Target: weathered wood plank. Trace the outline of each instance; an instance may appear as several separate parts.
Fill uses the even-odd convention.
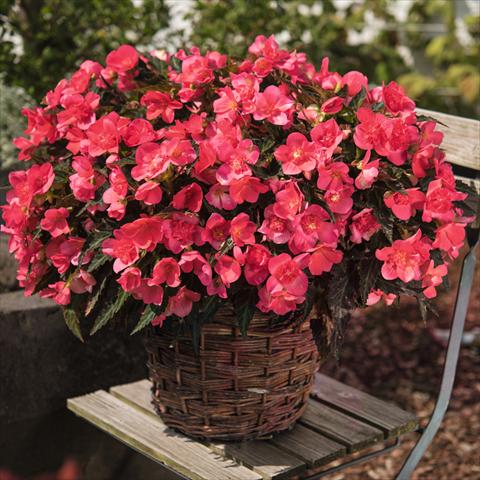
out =
[[[230,460],[222,459],[207,447],[167,428],[159,418],[155,419],[132,407],[107,392],[101,390],[90,394],[68,400],[67,405],[70,410],[145,455],[170,467],[188,478],[196,480],[210,480],[214,478],[220,480],[257,480],[261,479],[260,475],[245,467],[239,465]]]
[[[417,424],[417,420],[415,416],[393,404],[384,401],[346,385],[322,374],[317,373],[313,393],[314,397],[331,407],[380,429],[384,432],[386,438],[396,437],[404,433],[415,430]]]
[[[282,433],[273,437],[270,442],[283,450],[285,450],[299,457],[306,462],[309,468],[321,466],[346,455],[346,448],[342,445],[331,440],[310,429],[297,423],[293,430]]]
[[[300,420],[300,423],[347,447],[348,453],[352,453],[377,443],[383,441],[384,435],[382,431],[376,428],[371,426],[315,400],[311,399],[305,413]]]
[[[266,480],[278,480],[290,477],[301,472],[306,469],[305,462],[301,460],[296,456],[283,451],[266,441],[251,441],[244,443],[236,443],[228,444],[212,443],[208,445],[214,452],[230,458],[250,468],[259,474]],[[152,405],[150,399],[151,394],[150,389],[151,383],[147,380],[142,380],[133,383],[112,387],[110,393],[130,405],[158,418]]]
[[[430,116],[445,124],[447,126],[440,125],[436,128],[444,133],[444,138],[441,147],[446,151],[446,158],[449,162],[476,170],[480,170],[480,121],[423,109],[417,109],[417,113]]]

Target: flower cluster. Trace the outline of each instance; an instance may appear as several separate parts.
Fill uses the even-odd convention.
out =
[[[255,309],[282,316],[300,310],[306,315],[317,298],[324,296],[330,309],[371,305],[382,299],[390,305],[399,294],[414,295],[421,300],[432,298],[464,241],[467,216],[462,205],[467,195],[457,190],[452,171],[439,146],[443,138],[432,119],[417,116],[414,103],[396,83],[370,88],[366,76],[354,70],[343,75],[329,70],[328,58],[317,71],[302,53],[281,50],[273,37],[258,36],[241,62],[216,52],[203,53],[196,47],[170,55],[160,50],[142,54],[127,44],[108,54],[105,65],[86,60],[70,78],[62,80],[45,96],[42,107],[23,110],[29,121],[25,137],[15,139],[20,159],[34,162],[29,169],[11,173],[2,230],[10,236],[10,248],[19,262],[18,279],[27,295],[37,292],[66,307],[70,326],[77,334],[85,315],[96,311],[96,329],[106,323],[124,304],[131,303],[144,309],[138,326],[161,324],[167,318],[196,318],[229,299],[236,304],[240,317],[252,315]]]

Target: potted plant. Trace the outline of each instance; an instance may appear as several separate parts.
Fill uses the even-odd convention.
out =
[[[171,55],[161,51],[141,54],[126,44],[107,55],[106,66],[86,60],[75,73],[46,94],[42,107],[23,110],[28,119],[27,136],[15,139],[20,160],[33,162],[28,169],[11,173],[2,229],[10,238],[10,250],[19,262],[18,279],[27,296],[37,293],[62,305],[67,326],[81,340],[87,328],[92,334],[110,322],[132,324],[133,333],[148,327],[147,345],[154,406],[167,424],[193,436],[228,440],[258,437],[289,428],[304,410],[320,358],[315,343],[337,349],[350,310],[384,301],[389,305],[401,295],[415,296],[424,314],[463,243],[469,212],[440,146],[442,138],[433,119],[415,114],[415,104],[395,82],[370,89],[365,75],[354,70],[343,75],[330,71],[327,58],[317,71],[302,53],[281,50],[273,37],[259,36],[250,47],[248,57],[238,62],[215,51],[202,54],[197,47]]]

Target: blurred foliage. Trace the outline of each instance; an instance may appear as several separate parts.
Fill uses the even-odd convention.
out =
[[[4,72],[6,82],[10,85],[21,86],[31,95],[38,100],[68,72],[72,70],[85,59],[102,60],[109,51],[123,43],[143,44],[149,42],[157,31],[168,24],[168,9],[163,0],[144,0],[140,2],[132,0],[0,0],[0,71]]]
[[[479,116],[478,104],[480,87],[479,66],[480,44],[480,17],[470,15],[463,20],[473,41],[466,45],[460,41],[456,15],[457,2],[453,0],[415,0],[410,6],[405,22],[398,22],[393,13],[393,8],[398,9],[398,0],[371,0],[357,1],[338,9],[339,2],[331,0],[194,0],[193,10],[186,15],[192,26],[191,32],[180,32],[185,44],[194,43],[205,48],[217,49],[238,55],[243,55],[257,34],[276,34],[282,45],[306,52],[312,62],[318,65],[324,55],[330,56],[332,68],[342,73],[354,69],[365,72],[372,83],[379,84],[383,81],[398,80],[421,107],[467,116]],[[373,38],[362,40],[356,45],[349,44],[353,33],[361,33],[365,27],[374,31]],[[399,46],[413,51],[414,65],[409,65],[399,53]],[[438,26],[438,32],[422,28],[426,24]]]

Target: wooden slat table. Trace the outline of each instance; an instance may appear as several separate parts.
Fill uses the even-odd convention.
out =
[[[205,443],[193,440],[166,427],[155,413],[150,401],[150,381],[144,380],[111,388],[109,393],[102,390],[68,400],[68,408],[81,417],[140,452],[179,474],[180,478],[211,480],[240,480],[301,478],[315,470],[327,468],[327,464],[348,455],[398,437],[417,428],[417,421],[414,416],[394,405],[381,400],[318,373],[312,398],[306,412],[298,424],[292,430],[274,436],[270,439],[236,443]]]

